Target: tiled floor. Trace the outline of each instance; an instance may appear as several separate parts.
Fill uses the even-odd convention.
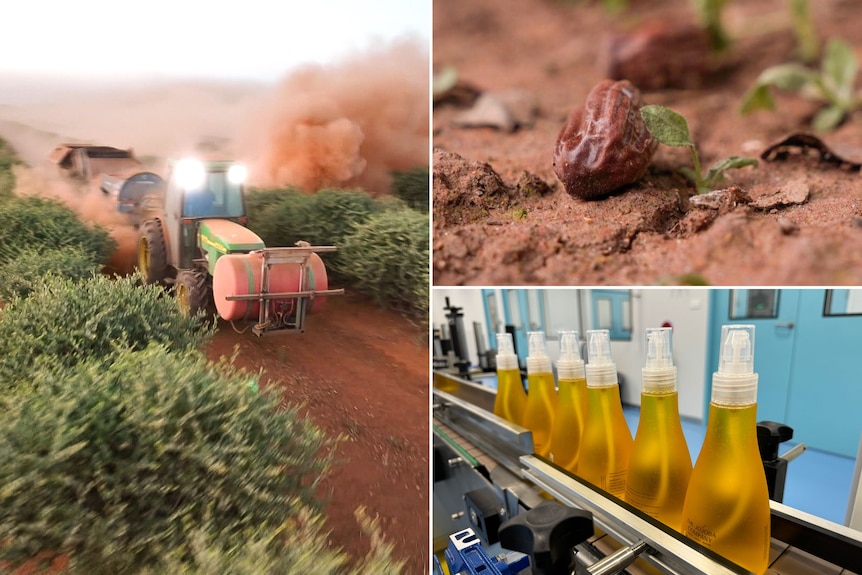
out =
[[[785,487],[784,504],[839,524],[844,525],[855,463],[854,459],[809,449],[789,463]],[[695,462],[705,436],[706,425],[683,419],[682,424],[693,462]],[[636,406],[624,406],[624,412],[632,434],[636,433],[640,409]],[[780,445],[779,454],[784,453],[795,444],[790,442]]]

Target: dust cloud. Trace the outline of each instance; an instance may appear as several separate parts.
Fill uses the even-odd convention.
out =
[[[0,105],[0,135],[15,147],[22,159],[32,166],[47,165],[47,156],[56,145],[63,142],[93,143],[123,148],[134,148],[137,155],[145,160],[181,156],[206,148],[229,155],[233,154],[232,141],[271,85],[220,81],[181,81],[177,80],[125,86],[115,83],[93,83],[88,91],[82,88],[66,97],[47,100],[42,92],[34,92],[30,103],[19,94],[15,104]]]
[[[167,158],[187,155],[202,151],[233,155],[234,136],[264,93],[266,84],[192,81],[128,85],[97,83],[78,86],[69,92],[45,79],[29,87],[22,82],[14,96],[0,102],[0,136],[8,142],[27,165],[16,167],[16,195],[32,195],[56,199],[71,207],[85,222],[104,226],[118,243],[118,250],[106,267],[110,272],[123,273],[131,272],[136,262],[137,231],[127,216],[118,212],[114,199],[101,191],[97,181],[80,182],[61,176],[57,167],[49,162],[48,155],[59,144],[65,142],[92,143],[131,149],[146,168],[164,174]],[[63,98],[51,97],[52,93],[72,94]]]
[[[287,76],[267,99],[238,140],[239,153],[249,164],[252,184],[263,187],[293,185],[310,192],[325,187],[361,187],[374,194],[388,194],[391,182],[390,171],[429,165],[429,69],[427,52],[418,44],[404,41],[367,52],[333,66],[309,66]]]
[[[130,271],[134,266],[137,232],[125,215],[119,213],[114,200],[99,189],[98,182],[75,182],[61,175],[47,157],[57,145],[66,142],[91,143],[132,149],[145,168],[165,175],[166,159],[199,153],[237,158],[248,163],[251,186],[295,186],[311,192],[324,187],[361,187],[376,195],[390,192],[391,171],[429,165],[429,56],[425,47],[414,41],[400,41],[373,49],[331,66],[307,66],[286,75],[279,84],[210,80],[136,81],[132,84],[45,78],[0,77],[0,134],[27,165],[16,167],[16,194],[51,197],[65,203],[87,221],[107,228],[121,248],[109,267],[118,271]]]

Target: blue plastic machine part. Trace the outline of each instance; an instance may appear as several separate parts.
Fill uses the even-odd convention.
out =
[[[529,557],[524,555],[508,563],[505,559],[492,559],[482,547],[481,542],[472,529],[468,528],[450,536],[450,542],[444,554],[449,568],[450,575],[517,575],[529,566]],[[443,575],[443,571],[436,557],[434,567],[435,575]]]

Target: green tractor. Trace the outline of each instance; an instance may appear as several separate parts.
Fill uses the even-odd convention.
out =
[[[173,286],[176,297],[188,313],[211,312],[230,322],[251,322],[256,335],[282,330],[304,331],[306,313],[321,309],[327,296],[344,294],[344,289],[329,289],[326,269],[318,253],[336,251],[335,246],[312,246],[302,241],[293,247],[267,248],[259,237],[247,227],[244,193],[245,167],[233,162],[184,159],[172,163],[167,180],[157,183],[136,181],[135,176],[102,187],[108,193],[116,193],[121,210],[129,213],[139,225],[138,268],[146,282]]]

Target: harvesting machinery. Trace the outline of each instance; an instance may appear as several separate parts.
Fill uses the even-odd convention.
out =
[[[97,170],[87,163],[87,150],[96,146],[76,146],[66,156],[77,154],[83,161],[76,174],[98,180],[101,191],[115,198],[119,211],[127,214],[138,229],[138,269],[147,283],[173,285],[175,295],[186,312],[215,311],[221,318],[233,322],[250,322],[255,335],[284,330],[304,331],[306,313],[322,309],[327,295],[343,295],[344,289],[329,289],[327,272],[319,253],[337,251],[335,246],[312,246],[302,241],[293,247],[266,247],[262,239],[247,227],[244,190],[246,170],[241,164],[223,160],[184,159],[170,162],[167,178],[127,163]],[[135,161],[130,153],[123,159]]]
[[[137,226],[152,213],[158,213],[161,209],[164,181],[159,175],[151,171],[147,171],[131,149],[123,149],[100,145],[72,143],[65,143],[56,147],[49,156],[50,161],[57,165],[61,175],[84,182],[96,182],[102,191],[114,197],[119,211],[127,214],[133,224]]]
[[[108,146],[76,143],[64,143],[57,146],[49,156],[50,161],[56,164],[62,174],[86,181],[105,173],[110,174],[121,174],[125,172],[142,171],[142,163],[136,158],[133,149],[122,149]]]

